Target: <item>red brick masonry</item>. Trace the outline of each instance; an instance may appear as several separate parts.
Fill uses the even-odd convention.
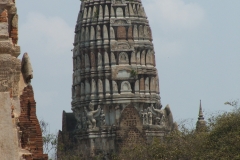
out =
[[[34,99],[34,95],[32,85],[27,85],[29,86],[25,87],[23,93],[20,98],[21,112],[21,114],[19,118],[19,122],[20,130],[22,131],[21,144],[22,148],[25,149],[29,150],[32,154],[31,156],[27,155],[23,156],[28,160],[48,160],[48,155],[44,154],[43,153],[43,145],[42,134],[39,122],[36,115],[36,103]]]

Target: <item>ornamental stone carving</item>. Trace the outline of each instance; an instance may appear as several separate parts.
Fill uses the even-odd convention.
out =
[[[132,91],[130,83],[127,81],[125,81],[121,83],[121,94],[131,93]]]
[[[126,52],[121,52],[119,55],[119,64],[129,64],[129,60],[128,56]]]
[[[99,116],[101,111],[100,105],[99,107],[98,105],[98,109],[94,111],[87,111],[89,110],[85,107],[84,106],[84,111],[86,115],[87,119],[88,129],[96,129],[96,119],[95,118]]]
[[[0,8],[0,22],[8,22],[8,13],[6,9],[4,9]],[[1,2],[0,1],[0,3],[1,3]]]
[[[102,127],[106,125],[106,120],[104,119],[106,119],[105,116],[104,112],[105,111],[101,110],[100,117],[100,127]]]
[[[8,38],[9,35],[8,30],[8,23],[0,23],[0,36],[3,38]]]
[[[30,83],[32,78],[33,78],[33,71],[29,56],[28,55],[27,53],[24,53],[22,60],[21,69],[24,79],[26,83]]]

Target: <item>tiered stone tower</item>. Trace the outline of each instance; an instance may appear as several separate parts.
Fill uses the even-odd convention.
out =
[[[174,125],[172,115],[169,106],[162,110],[159,92],[159,80],[155,63],[155,54],[152,39],[152,34],[141,0],[86,0],[82,1],[75,31],[75,36],[73,54],[73,72],[72,99],[72,109],[76,119],[76,126],[74,130],[71,126],[71,118],[70,113],[63,113],[63,132],[58,133],[61,141],[65,144],[65,140],[69,138],[69,132],[79,142],[78,147],[87,149],[87,153],[94,155],[99,151],[106,153],[117,151],[123,146],[126,146],[138,141],[144,141],[151,142],[152,137],[162,137],[166,133],[172,130]]]
[[[24,54],[22,61],[17,58],[20,53],[20,46],[18,46],[18,18],[15,0],[0,0],[0,129],[1,127],[0,136],[0,160],[18,160],[22,159],[29,160],[47,160],[48,156],[43,153],[43,147],[42,134],[36,114],[36,103],[34,99],[33,89],[30,82],[33,77],[32,67],[27,53]]]

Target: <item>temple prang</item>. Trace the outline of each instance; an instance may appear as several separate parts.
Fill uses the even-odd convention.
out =
[[[58,151],[58,156],[60,157],[70,151],[77,150],[83,154],[91,157],[101,153],[107,155],[120,151],[122,147],[130,146],[139,142],[151,144],[153,137],[162,137],[177,127],[173,120],[173,116],[169,105],[162,109],[159,87],[159,79],[156,67],[154,47],[152,41],[152,32],[146,15],[141,0],[85,0],[82,1],[75,29],[75,35],[73,53],[73,64],[72,109],[73,113],[69,113],[63,112],[62,131],[59,131],[59,146],[64,149]]]
[[[18,46],[18,18],[17,9],[15,4],[15,0],[0,0],[0,126],[1,130],[0,135],[0,160],[47,160],[48,156],[43,153],[43,142],[41,129],[36,114],[36,103],[34,97],[33,88],[31,85],[31,79],[33,78],[33,74],[30,59],[27,53],[23,54],[22,62],[18,57],[20,54],[20,46]]]
[[[207,127],[207,124],[205,120],[204,119],[202,108],[202,104],[200,99],[199,113],[198,116],[198,120],[196,124],[196,131],[201,132],[202,132],[206,131]]]

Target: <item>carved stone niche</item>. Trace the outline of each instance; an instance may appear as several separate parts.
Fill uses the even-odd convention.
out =
[[[121,84],[121,94],[127,94],[132,93],[132,91],[130,83],[127,81],[123,81]]]
[[[0,22],[8,22],[8,13],[6,9],[4,9],[0,8]],[[1,0],[0,3],[1,5]],[[3,1],[2,0],[2,2],[3,2]]]
[[[121,18],[123,17],[123,9],[120,7],[119,6],[116,10],[116,17]]]
[[[126,64],[130,65],[129,64],[129,61],[128,54],[125,52],[121,52],[119,55],[119,65]]]
[[[0,23],[0,38],[8,39],[7,38],[9,37],[8,28],[8,23]]]

